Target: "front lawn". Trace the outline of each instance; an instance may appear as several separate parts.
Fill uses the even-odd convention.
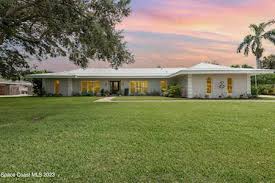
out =
[[[27,97],[25,98],[0,98],[0,172],[10,173],[15,172],[27,173],[32,172],[55,172],[56,176],[52,178],[17,178],[22,182],[50,182],[54,181],[73,182],[206,182],[272,182],[274,178],[274,145],[275,131],[274,127],[275,115],[275,103],[250,102],[202,102],[198,101],[178,103],[160,103],[156,102],[138,103],[92,103],[97,98],[89,97],[75,97],[45,98]],[[0,182],[15,182],[14,178],[0,178]]]

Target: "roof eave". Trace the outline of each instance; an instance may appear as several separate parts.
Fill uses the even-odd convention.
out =
[[[113,79],[126,78],[132,79],[145,78],[155,79],[160,78],[158,79],[166,78],[170,78],[181,75],[192,74],[249,74],[253,75],[262,74],[270,74],[275,73],[275,70],[259,69],[248,69],[246,70],[182,70],[172,74],[168,75],[153,75],[155,76],[145,75],[143,76],[139,75],[135,76],[131,75],[127,76],[123,75],[111,76],[106,76],[86,75],[71,75],[51,74],[36,74],[28,75],[27,78],[47,78],[51,79],[58,78],[62,79],[71,78],[96,78],[100,79],[115,78]]]
[[[258,70],[254,69],[256,70],[193,70],[189,71],[185,70],[186,71],[180,71],[176,73],[172,74],[169,76],[170,78],[173,77],[184,74],[250,74],[254,75],[261,74],[270,74],[275,73],[275,71],[274,70],[270,70],[256,69]]]
[[[131,79],[146,78],[154,79],[163,78],[169,78],[169,76],[159,76],[161,75],[153,76],[122,76],[102,76],[86,75],[73,75],[69,76],[61,75],[31,75],[27,77],[30,78],[45,78],[51,79],[58,78],[62,79],[71,78],[87,78],[104,79],[112,78],[114,79],[127,78]]]
[[[37,75],[35,74],[33,75],[28,75],[27,78],[35,79],[35,78],[39,79],[46,78],[76,78],[76,76],[74,75],[41,75],[43,74],[39,75],[41,74]]]

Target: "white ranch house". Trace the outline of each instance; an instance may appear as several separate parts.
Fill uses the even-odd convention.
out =
[[[168,87],[169,84],[174,83],[181,85],[182,89],[182,97],[193,98],[220,98],[229,97],[238,98],[241,96],[247,96],[251,94],[251,76],[259,74],[274,73],[274,70],[257,69],[235,68],[225,66],[202,63],[188,68],[121,68],[117,70],[113,69],[99,68],[95,68],[81,69],[63,72],[30,75],[33,78],[42,78],[43,87],[47,93],[57,94],[61,94],[64,96],[71,96],[76,94],[80,94],[84,92],[91,92],[95,94],[100,94],[101,90],[108,91],[112,94],[133,95],[145,94],[149,95],[152,93],[161,92]]]

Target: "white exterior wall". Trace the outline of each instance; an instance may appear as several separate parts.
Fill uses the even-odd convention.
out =
[[[54,80],[59,80],[60,82],[60,93],[64,96],[70,96],[74,94],[80,94],[81,92],[81,81],[89,80],[100,81],[100,88],[105,90],[106,91],[110,91],[110,81],[120,81],[120,85],[122,94],[124,93],[124,89],[129,88],[129,93],[130,91],[130,81],[148,81],[148,92],[152,92],[156,91],[160,92],[160,81],[165,79],[142,79],[144,78],[138,79],[98,79],[88,78],[85,78],[81,79],[43,79],[42,82],[43,88],[45,89],[46,93],[49,93],[54,94]]]
[[[194,74],[192,75],[190,74],[186,76],[180,76],[175,78],[167,79],[168,83],[175,82],[179,84],[183,87],[182,96],[190,98],[204,98],[206,95],[206,79],[211,76],[212,80],[212,93],[208,96],[211,98],[227,97],[227,78],[233,78],[233,92],[230,96],[238,98],[240,95],[251,94],[250,75],[244,74],[218,74],[212,75]],[[99,79],[86,78],[82,79],[58,79],[60,82],[60,93],[64,96],[70,96],[77,93],[81,93],[81,80],[100,80],[100,87],[106,91],[110,91],[110,81],[120,81],[120,85],[122,94],[124,93],[124,88],[129,88],[130,93],[130,81],[136,81],[134,80],[144,81],[144,80],[148,81],[148,92],[150,93],[155,91],[160,92],[160,81],[165,79],[111,79]],[[43,79],[42,82],[44,88],[47,93],[54,93],[54,79]],[[218,87],[218,86],[221,81],[223,81],[226,86],[222,89]]]
[[[247,94],[250,95],[251,95],[251,75],[249,74],[247,74]]]
[[[187,78],[187,98],[193,98],[193,77],[190,73]]]
[[[47,92],[45,93],[49,93],[54,94],[54,82],[55,80],[59,80],[60,82],[60,94],[62,94],[64,96],[70,96],[70,93],[68,91],[69,86],[68,83],[68,79],[42,79],[42,85],[44,89]]]
[[[71,77],[70,79],[67,79],[68,87],[67,92],[67,96],[72,96],[73,94],[73,85]]]
[[[218,74],[216,75],[192,75],[192,97],[195,98],[204,98],[206,95],[206,81],[208,77],[212,78],[212,93],[208,96],[211,98],[216,98],[225,97],[229,96],[227,92],[227,80],[228,78],[232,78],[233,82],[233,91],[231,95],[230,96],[238,98],[240,95],[251,94],[250,81],[250,77],[246,74]],[[222,80],[226,86],[223,89],[219,88],[219,85]]]

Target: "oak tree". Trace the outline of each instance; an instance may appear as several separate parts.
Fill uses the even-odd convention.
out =
[[[132,53],[127,49],[122,32],[116,29],[116,25],[122,21],[122,19],[130,14],[130,0],[0,0],[0,76],[7,78],[16,78],[29,67],[29,61],[31,57],[40,60],[45,59],[49,57],[66,56],[74,63],[82,67],[87,67],[89,60],[97,60],[109,62],[114,69],[124,64],[132,63],[134,60]]]

